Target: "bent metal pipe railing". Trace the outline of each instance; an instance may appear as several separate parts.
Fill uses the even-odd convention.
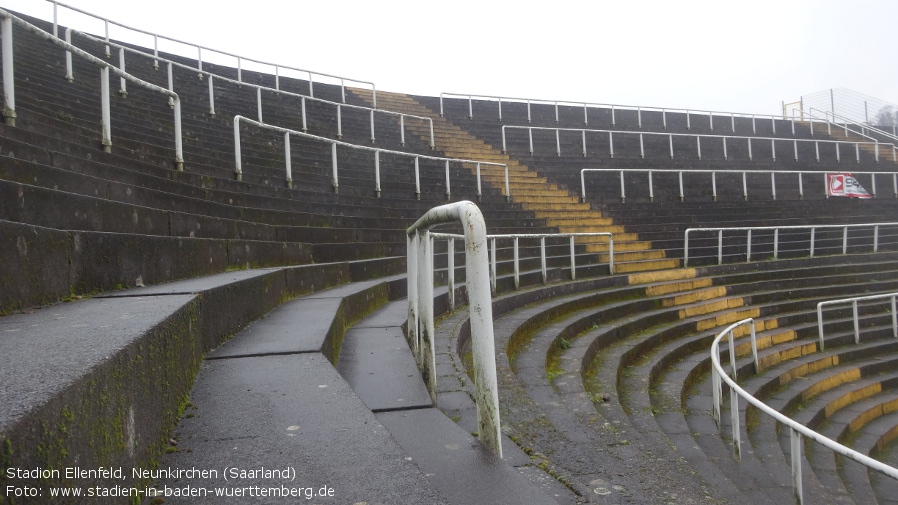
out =
[[[297,71],[308,75],[309,89],[309,96],[314,97],[314,89],[313,76],[326,77],[339,80],[343,102],[345,102],[345,82],[370,85],[372,93],[372,102],[376,109],[376,90],[373,82],[335,75],[273,63],[246,57],[223,51],[214,49],[147,31],[122,24],[80,9],[54,0],[46,0],[53,4],[53,35],[58,38],[57,7],[61,6],[72,11],[77,12],[104,22],[105,30],[105,42],[109,44],[109,24],[146,35],[152,36],[154,40],[154,57],[158,59],[158,40],[162,39],[192,47],[197,49],[197,70],[202,72],[202,54],[204,50],[226,56],[235,58],[237,62],[238,76],[238,81],[242,82],[242,62],[247,61],[267,66],[274,67],[276,87],[279,91],[280,69]],[[110,56],[108,44],[106,50],[106,57]],[[201,72],[198,76],[202,79],[203,75]]]
[[[408,298],[409,302],[407,330],[409,342],[423,369],[424,378],[432,398],[436,401],[436,373],[434,337],[433,290],[433,265],[431,248],[430,229],[440,224],[460,223],[464,231],[466,278],[473,357],[475,400],[478,424],[478,436],[481,442],[501,458],[502,454],[501,431],[492,311],[487,258],[486,228],[482,214],[477,206],[469,201],[462,201],[433,208],[407,229]]]
[[[586,201],[585,173],[589,172],[604,173],[619,173],[620,183],[620,198],[623,203],[626,199],[626,194],[624,176],[631,173],[647,173],[649,197],[653,201],[654,195],[653,174],[668,174],[677,173],[679,182],[679,197],[681,201],[685,201],[685,197],[683,177],[683,173],[711,174],[712,198],[717,201],[717,174],[742,174],[742,195],[744,200],[748,200],[747,174],[769,174],[771,182],[771,194],[774,200],[776,199],[776,175],[794,174],[798,176],[799,197],[803,198],[803,175],[823,178],[824,195],[828,195],[827,174],[837,173],[839,170],[825,171],[787,170],[718,170],[696,169],[598,169],[586,168],[580,170],[581,188],[581,203]],[[893,195],[898,199],[898,172],[851,171],[851,175],[869,175],[871,184],[870,189],[870,194],[874,199],[877,195],[876,176],[892,176]]]
[[[896,310],[896,297],[898,297],[898,293],[887,293],[883,294],[849,298],[819,302],[817,306],[818,336],[819,341],[818,346],[820,351],[824,351],[823,307],[851,304],[852,307],[855,344],[860,344],[860,328],[858,310],[858,302],[878,301],[886,299],[890,300],[892,322],[893,336],[898,339],[898,310]]]
[[[714,130],[713,118],[715,114],[719,116],[730,116],[731,129],[735,133],[735,118],[752,118],[752,132],[756,133],[756,118],[771,119],[772,131],[776,132],[776,120],[789,120],[781,116],[773,115],[715,111],[695,109],[670,108],[647,106],[642,106],[611,104],[561,100],[522,98],[462,93],[440,92],[440,116],[444,116],[443,97],[468,98],[468,118],[473,118],[473,99],[495,99],[498,103],[498,119],[502,121],[502,101],[519,103],[523,102],[527,104],[527,115],[528,123],[532,121],[531,104],[553,104],[555,109],[555,121],[559,123],[559,105],[583,107],[584,126],[588,124],[588,109],[593,108],[610,109],[611,114],[612,126],[616,125],[615,113],[616,109],[625,110],[635,110],[637,114],[638,127],[642,127],[642,111],[653,111],[662,113],[662,126],[667,129],[667,112],[678,113],[685,113],[687,122],[687,129],[691,129],[691,117],[692,113],[698,113],[702,116],[708,115],[710,129]],[[791,119],[791,124],[793,136],[795,134],[794,119]]]
[[[765,226],[759,227],[734,227],[712,228],[688,228],[684,233],[684,267],[688,266],[689,252],[689,233],[712,232],[717,232],[718,236],[717,250],[718,254],[718,264],[723,264],[723,238],[724,232],[746,231],[746,263],[751,261],[752,231],[774,231],[773,252],[773,258],[778,260],[779,252],[779,231],[784,230],[810,230],[809,247],[809,257],[815,257],[815,248],[816,230],[833,229],[842,229],[842,254],[847,254],[849,229],[864,228],[873,228],[873,235],[872,252],[878,252],[880,244],[879,239],[879,233],[880,227],[898,227],[898,222],[884,222],[880,223],[871,223],[828,225]]]
[[[16,115],[15,106],[13,40],[12,26],[15,24],[42,38],[67,50],[81,58],[100,67],[101,117],[102,144],[105,151],[111,151],[112,143],[110,113],[109,78],[110,72],[138,86],[164,95],[168,97],[174,110],[175,167],[179,171],[183,171],[184,166],[181,123],[181,101],[178,94],[137,78],[82,50],[1,9],[0,11],[2,38],[4,103],[3,113],[8,124],[14,127]]]
[[[832,126],[843,129],[845,138],[848,138],[850,132],[873,141],[879,141],[876,138],[866,133],[864,130],[869,130],[873,133],[877,133],[882,135],[891,140],[898,140],[898,138],[894,135],[867,125],[860,124],[861,132],[849,128],[849,120],[830,111],[821,110],[811,107],[807,113],[809,118],[811,134],[813,137],[814,133],[813,124],[815,120],[821,121],[820,117],[813,112],[825,114],[823,120],[827,125],[827,135],[832,136]],[[841,126],[835,121],[837,117],[843,119],[844,123]]]
[[[576,280],[576,266],[575,237],[608,237],[609,273],[614,274],[614,256],[613,235],[608,232],[580,233],[521,234],[506,234],[488,235],[487,238],[490,242],[490,271],[491,287],[494,292],[497,288],[497,250],[496,243],[497,239],[513,239],[513,260],[514,282],[515,290],[520,288],[520,259],[519,238],[540,238],[540,253],[542,282],[546,283],[548,278],[545,238],[556,238],[569,237],[571,280]],[[444,233],[431,233],[432,240],[443,239],[447,240],[447,262],[449,297],[450,310],[455,307],[454,292],[455,287],[454,266],[454,240],[463,238],[463,235]]]
[[[820,162],[820,154],[819,143],[835,145],[836,162],[841,162],[840,144],[849,144],[854,146],[856,162],[860,163],[860,146],[872,146],[876,163],[880,158],[880,146],[891,147],[893,161],[898,162],[898,148],[894,144],[882,143],[872,137],[870,142],[806,139],[789,139],[773,137],[679,133],[647,132],[598,129],[561,128],[503,125],[501,129],[502,139],[502,152],[507,154],[506,135],[506,129],[528,130],[529,148],[530,155],[534,154],[533,139],[532,131],[555,131],[556,156],[561,156],[561,145],[560,132],[579,132],[581,136],[581,153],[583,157],[587,157],[587,150],[586,133],[608,133],[609,156],[614,159],[614,134],[638,136],[640,145],[640,158],[645,159],[644,136],[663,136],[668,138],[670,160],[675,158],[673,137],[687,137],[696,139],[696,149],[697,159],[702,160],[702,138],[722,140],[724,161],[728,159],[727,148],[727,139],[743,140],[747,141],[748,159],[753,161],[752,148],[752,141],[769,141],[771,148],[771,159],[776,162],[776,141],[792,143],[793,160],[798,161],[798,143],[806,144],[813,143],[815,147],[816,161]]]
[[[370,111],[370,135],[371,143],[375,142],[375,112],[382,114],[399,118],[401,144],[405,146],[405,118],[411,118],[427,122],[430,134],[430,148],[435,149],[435,139],[432,118],[344,103],[340,103],[256,84],[246,83],[206,71],[199,71],[208,78],[209,98],[209,114],[215,116],[214,84],[215,79],[256,89],[258,117],[259,122],[264,122],[262,118],[262,98],[261,89],[277,94],[299,98],[301,102],[301,112],[303,131],[307,131],[306,100],[333,105],[336,109],[337,129],[337,137],[342,138],[342,119],[341,112],[343,108]],[[119,50],[119,66],[123,72],[125,68],[125,52],[148,58],[155,57],[136,49],[112,42],[106,42],[111,46]],[[174,79],[172,73],[173,66],[189,70],[196,70],[187,65],[164,58],[156,57],[157,62],[160,60],[167,64],[169,90],[174,91]],[[67,42],[71,43],[70,37],[72,33],[79,35],[89,40],[101,43],[101,39],[80,31],[67,28],[65,34]],[[70,81],[74,80],[70,55],[67,51],[66,60],[66,78]],[[126,95],[125,81],[121,80],[120,94]]]
[[[451,199],[450,170],[450,162],[476,165],[477,195],[479,199],[482,194],[481,171],[481,165],[504,167],[506,199],[511,200],[508,166],[504,164],[482,161],[430,156],[358,145],[309,134],[302,132],[263,123],[237,115],[234,119],[235,165],[235,179],[242,180],[242,158],[240,144],[240,123],[243,122],[261,128],[284,133],[285,142],[286,181],[288,187],[292,187],[292,174],[290,150],[290,134],[331,144],[332,174],[332,184],[335,194],[339,189],[337,150],[338,145],[354,149],[375,152],[375,190],[378,197],[381,193],[380,172],[380,153],[405,157],[414,158],[416,195],[420,199],[421,192],[420,183],[419,159],[425,159],[445,162],[446,197]]]
[[[802,481],[802,437],[812,440],[843,456],[894,479],[898,479],[898,469],[885,464],[845,446],[795,421],[772,408],[743,389],[736,383],[736,360],[733,331],[742,325],[750,325],[751,344],[755,362],[755,374],[759,373],[757,357],[757,344],[754,320],[749,318],[734,323],[727,327],[716,336],[711,345],[711,358],[712,366],[711,373],[713,410],[712,414],[719,427],[721,419],[722,381],[730,388],[730,406],[733,447],[736,457],[741,459],[741,432],[739,414],[739,397],[743,398],[757,409],[790,429],[791,448],[790,446],[793,491],[798,503],[804,504]],[[732,377],[721,367],[719,345],[721,340],[728,336],[731,371]]]

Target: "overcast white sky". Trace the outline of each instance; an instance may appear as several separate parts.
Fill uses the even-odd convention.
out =
[[[568,1],[539,2],[351,0],[259,0],[231,3],[207,0],[66,0],[68,4],[124,24],[250,57],[374,82],[378,89],[436,96],[443,91],[534,98],[774,114],[780,112],[780,103],[825,89],[842,87],[898,104],[895,29],[898,18],[898,0],[813,0],[689,1]],[[1,7],[52,20],[52,4],[43,0],[0,0]],[[60,24],[102,34],[102,23],[74,15],[60,7]],[[113,29],[111,37],[124,38],[124,32]],[[132,40],[151,46],[151,38]]]

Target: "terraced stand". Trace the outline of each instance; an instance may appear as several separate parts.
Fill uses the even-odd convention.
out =
[[[649,142],[647,160],[604,156],[602,143],[583,157],[543,155],[554,139],[537,135],[535,155],[523,154],[520,138],[501,154],[500,124],[526,124],[523,104],[507,105],[502,123],[480,114],[467,120],[458,100],[440,118],[435,99],[378,91],[378,107],[433,118],[435,147],[427,123],[351,107],[373,103],[370,91],[349,90],[337,117],[341,88],[315,82],[315,96],[331,103],[297,97],[312,89],[307,80],[280,78],[281,94],[254,85],[274,86],[274,76],[243,71],[244,84],[231,82],[238,70],[205,63],[202,77],[191,59],[161,55],[193,68],[173,67],[172,83],[182,102],[184,171],[175,170],[172,116],[166,97],[132,86],[112,99],[112,145],[101,145],[98,68],[75,57],[73,82],[65,81],[64,50],[15,27],[16,126],[0,125],[0,325],[4,405],[13,406],[0,416],[3,467],[213,468],[222,472],[196,479],[156,472],[125,479],[152,502],[154,489],[192,489],[207,496],[165,496],[167,502],[219,502],[214,488],[225,486],[233,493],[270,486],[263,472],[236,474],[237,482],[222,483],[225,467],[287,469],[305,499],[326,485],[339,503],[744,503],[789,501],[788,445],[774,425],[748,409],[741,462],[731,456],[726,418],[719,430],[711,418],[707,351],[714,329],[749,315],[759,321],[764,372],[754,378],[740,339],[739,379],[765,399],[866,452],[894,460],[894,345],[881,310],[862,310],[869,332],[860,346],[842,345],[849,324],[843,311],[832,315],[825,354],[815,349],[813,307],[820,299],[896,288],[895,253],[870,254],[863,240],[847,256],[680,269],[682,230],[697,225],[893,220],[896,199],[824,201],[819,193],[799,202],[795,185],[783,181],[776,201],[766,199],[767,183],[752,180],[748,203],[734,190],[710,203],[704,181],[688,180],[686,203],[665,189],[653,204],[636,196],[621,204],[613,186],[580,204],[577,175],[584,162],[669,168],[697,165],[689,159],[668,160],[664,143]],[[499,460],[479,446],[465,363],[470,336],[465,310],[450,312],[446,288],[437,289],[436,305],[441,313],[437,403],[432,403],[404,341],[406,227],[435,204],[477,197],[491,234],[602,231],[614,233],[616,275],[610,276],[607,244],[585,241],[577,243],[577,282],[569,281],[568,244],[550,243],[545,280],[535,259],[522,261],[521,289],[514,290],[510,245],[499,246],[495,306],[505,459]],[[895,485],[807,446],[806,496],[821,502],[844,503],[892,500]],[[474,164],[453,166],[447,176],[443,162],[421,160],[417,176],[411,159],[382,155],[380,194],[376,194],[373,153],[340,146],[338,185],[329,140],[338,139],[359,145],[508,164],[509,176],[484,166],[479,185]],[[286,180],[284,135],[241,126],[242,180],[235,180],[233,116],[242,115],[322,138],[291,137],[293,184]],[[702,166],[795,168],[802,163],[762,161],[769,153],[760,146],[753,162],[736,146],[725,164],[709,146]],[[657,112],[619,112],[614,128],[660,131],[662,119]],[[128,54],[128,73],[167,88],[166,64],[155,71],[150,58]],[[670,113],[667,131],[712,132],[711,124]],[[786,122],[762,123],[751,135],[793,138]],[[103,43],[76,33],[76,46],[105,60]],[[446,283],[449,254],[437,244],[436,283]],[[582,110],[561,108],[559,126],[582,123]],[[555,125],[550,109],[536,106],[533,125]],[[864,151],[858,169],[892,167]],[[594,109],[589,125],[611,125],[609,109]],[[562,152],[577,153],[577,139],[563,138]],[[214,79],[215,113],[209,107],[209,79]],[[799,122],[794,135],[803,139],[812,133]],[[43,479],[40,486],[85,484]],[[534,258],[538,246],[525,244],[522,254]],[[744,117],[734,122],[740,133],[750,127]],[[464,282],[456,252],[456,280]],[[43,30],[47,21],[28,19]]]
[[[749,435],[755,445],[743,447],[741,464],[734,461],[710,414],[710,389],[705,378],[709,365],[707,351],[714,329],[745,317],[760,317],[759,337],[764,367],[790,366],[789,357],[813,353],[814,344],[805,341],[816,338],[815,301],[867,290],[894,290],[893,254],[864,257],[789,260],[776,263],[773,271],[761,264],[680,270],[661,275],[633,275],[573,284],[563,288],[545,288],[496,300],[497,332],[504,423],[515,440],[585,499],[623,502],[653,491],[678,492],[678,500],[702,502],[710,498],[738,503],[766,500],[785,503],[793,499],[787,462],[776,436]],[[463,372],[461,361],[454,361],[456,346],[464,353],[463,314],[444,322],[445,354]],[[824,490],[823,479],[807,476],[804,495],[829,502],[843,495]],[[445,390],[446,412],[464,417],[466,410],[458,405],[465,395],[457,390]],[[846,326],[844,319],[827,325],[827,332]],[[868,315],[866,324],[881,324]],[[772,368],[759,378],[776,374]],[[720,433],[729,432],[725,422]],[[895,348],[890,342],[882,350]]]

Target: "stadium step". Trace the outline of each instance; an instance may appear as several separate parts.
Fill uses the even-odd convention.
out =
[[[537,212],[538,217],[545,218],[548,226],[557,226],[560,232],[568,233],[608,231],[617,234],[626,233],[622,227],[602,228],[612,226],[610,220],[602,217],[600,212],[594,212],[593,217],[582,217],[574,219],[570,213],[581,216],[588,208],[578,203],[578,198],[553,183],[547,182],[523,164],[497,151],[493,147],[468,133],[441,117],[437,116],[429,109],[406,94],[380,92],[378,96],[378,105],[385,109],[432,118],[437,148],[449,156],[506,164],[510,174],[526,173],[534,175],[527,179],[509,178],[509,188],[512,201],[520,203],[525,210]],[[638,255],[623,255],[614,260],[620,272],[628,272],[679,267],[679,260],[654,261],[665,256],[662,250],[652,255],[645,253]],[[482,168],[482,173],[485,180],[496,187],[505,188],[504,173],[493,168],[487,169]],[[431,133],[418,126],[410,126],[409,130],[422,137]],[[578,239],[578,242],[588,244],[588,248],[595,245],[596,240]],[[615,242],[624,242],[631,237],[615,237]],[[651,249],[651,245],[647,244],[645,250]]]

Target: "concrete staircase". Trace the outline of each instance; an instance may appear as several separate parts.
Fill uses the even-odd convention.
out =
[[[524,209],[533,212],[537,218],[545,219],[547,225],[557,227],[560,233],[597,232],[609,232],[614,234],[615,246],[615,271],[620,273],[673,268],[679,266],[679,260],[667,258],[664,251],[652,249],[651,243],[639,240],[637,234],[627,233],[625,229],[586,204],[579,203],[578,197],[561,188],[521,163],[497,151],[491,146],[444,119],[408,95],[397,93],[378,92],[378,108],[433,118],[436,148],[447,156],[508,164],[510,198]],[[504,171],[495,167],[481,166],[483,180],[494,187],[505,189]],[[583,239],[587,251],[598,253],[602,262],[607,261],[607,242]],[[422,138],[429,138],[429,132],[419,125],[409,125],[409,130]],[[358,90],[359,96],[365,96],[364,91]]]

